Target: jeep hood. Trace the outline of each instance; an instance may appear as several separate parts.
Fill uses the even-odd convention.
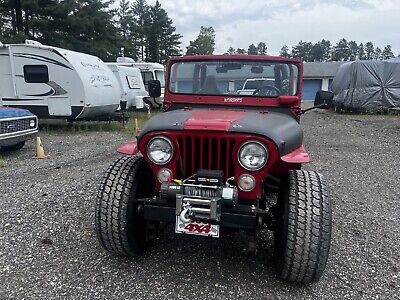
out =
[[[301,127],[294,118],[286,114],[270,111],[264,112],[241,110],[211,109],[183,109],[181,110],[175,110],[159,114],[148,121],[138,136],[138,142],[146,134],[155,131],[178,131],[182,130],[205,131],[219,131],[259,135],[271,139],[277,146],[280,155],[284,155],[302,146],[303,134]]]

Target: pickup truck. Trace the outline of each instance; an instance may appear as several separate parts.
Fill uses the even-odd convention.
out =
[[[2,150],[9,151],[15,151],[21,149],[24,145],[26,140],[33,138],[37,134],[38,130],[38,121],[37,117],[28,110],[2,107],[0,107],[0,146]]]
[[[247,79],[244,84],[242,89],[237,91],[238,94],[241,95],[253,95],[254,91],[259,88],[265,86],[274,86],[274,80],[265,78],[250,78],[252,79]]]

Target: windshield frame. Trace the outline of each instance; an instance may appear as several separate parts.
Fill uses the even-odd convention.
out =
[[[300,59],[285,59],[281,57],[271,57],[260,59],[260,56],[249,55],[245,59],[243,56],[235,57],[237,55],[216,55],[215,58],[209,58],[213,56],[199,57],[194,56],[190,57],[180,57],[176,59],[172,58],[169,62],[166,74],[166,90],[172,95],[180,96],[199,97],[197,96],[206,97],[242,97],[270,99],[275,99],[281,96],[294,96],[298,97],[301,93],[301,79],[303,75],[303,72]],[[222,62],[232,63],[239,62],[244,64],[248,63],[249,65],[253,63],[262,64],[274,64],[278,65],[286,64],[293,68],[294,71],[289,71],[289,77],[291,81],[297,80],[296,84],[292,84],[292,88],[296,90],[296,92],[290,95],[280,95],[272,96],[239,94],[237,93],[233,94],[225,93],[216,94],[208,93],[206,94],[189,92],[174,92],[171,88],[171,74],[174,64],[185,63],[202,63],[200,62],[209,63],[224,63]],[[258,79],[256,76],[251,79]],[[260,77],[260,80],[265,78]],[[242,87],[244,89],[244,82]],[[240,90],[237,88],[236,92]],[[243,80],[247,80],[243,78]]]

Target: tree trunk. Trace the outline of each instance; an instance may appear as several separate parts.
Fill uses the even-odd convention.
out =
[[[15,0],[15,8],[16,24],[16,28],[17,32],[22,32],[23,30],[23,18],[21,5],[21,1],[19,0]]]
[[[29,29],[30,21],[30,13],[28,9],[24,11],[25,15],[24,30],[25,35],[28,36],[29,36],[29,31],[30,27]]]

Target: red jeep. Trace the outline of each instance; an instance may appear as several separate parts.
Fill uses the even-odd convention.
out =
[[[301,170],[302,163],[308,163],[310,159],[303,146],[303,133],[299,123],[301,111],[301,94],[303,67],[301,60],[278,57],[243,55],[199,56],[173,57],[167,63],[165,97],[163,107],[165,112],[157,115],[148,122],[134,141],[120,147],[118,151],[126,155],[117,159],[108,169],[101,183],[95,209],[95,222],[97,235],[101,245],[108,251],[118,255],[131,256],[142,253],[159,228],[160,223],[173,223],[175,233],[217,237],[231,230],[244,230],[254,237],[260,229],[273,230],[275,238],[274,254],[278,275],[286,280],[303,283],[315,282],[321,277],[328,258],[331,235],[331,203],[324,178],[319,173]],[[246,80],[262,78],[264,82],[249,95],[239,94]],[[332,95],[327,92],[317,92],[315,107],[327,108]],[[150,82],[149,92],[152,97],[160,96],[160,82]]]

